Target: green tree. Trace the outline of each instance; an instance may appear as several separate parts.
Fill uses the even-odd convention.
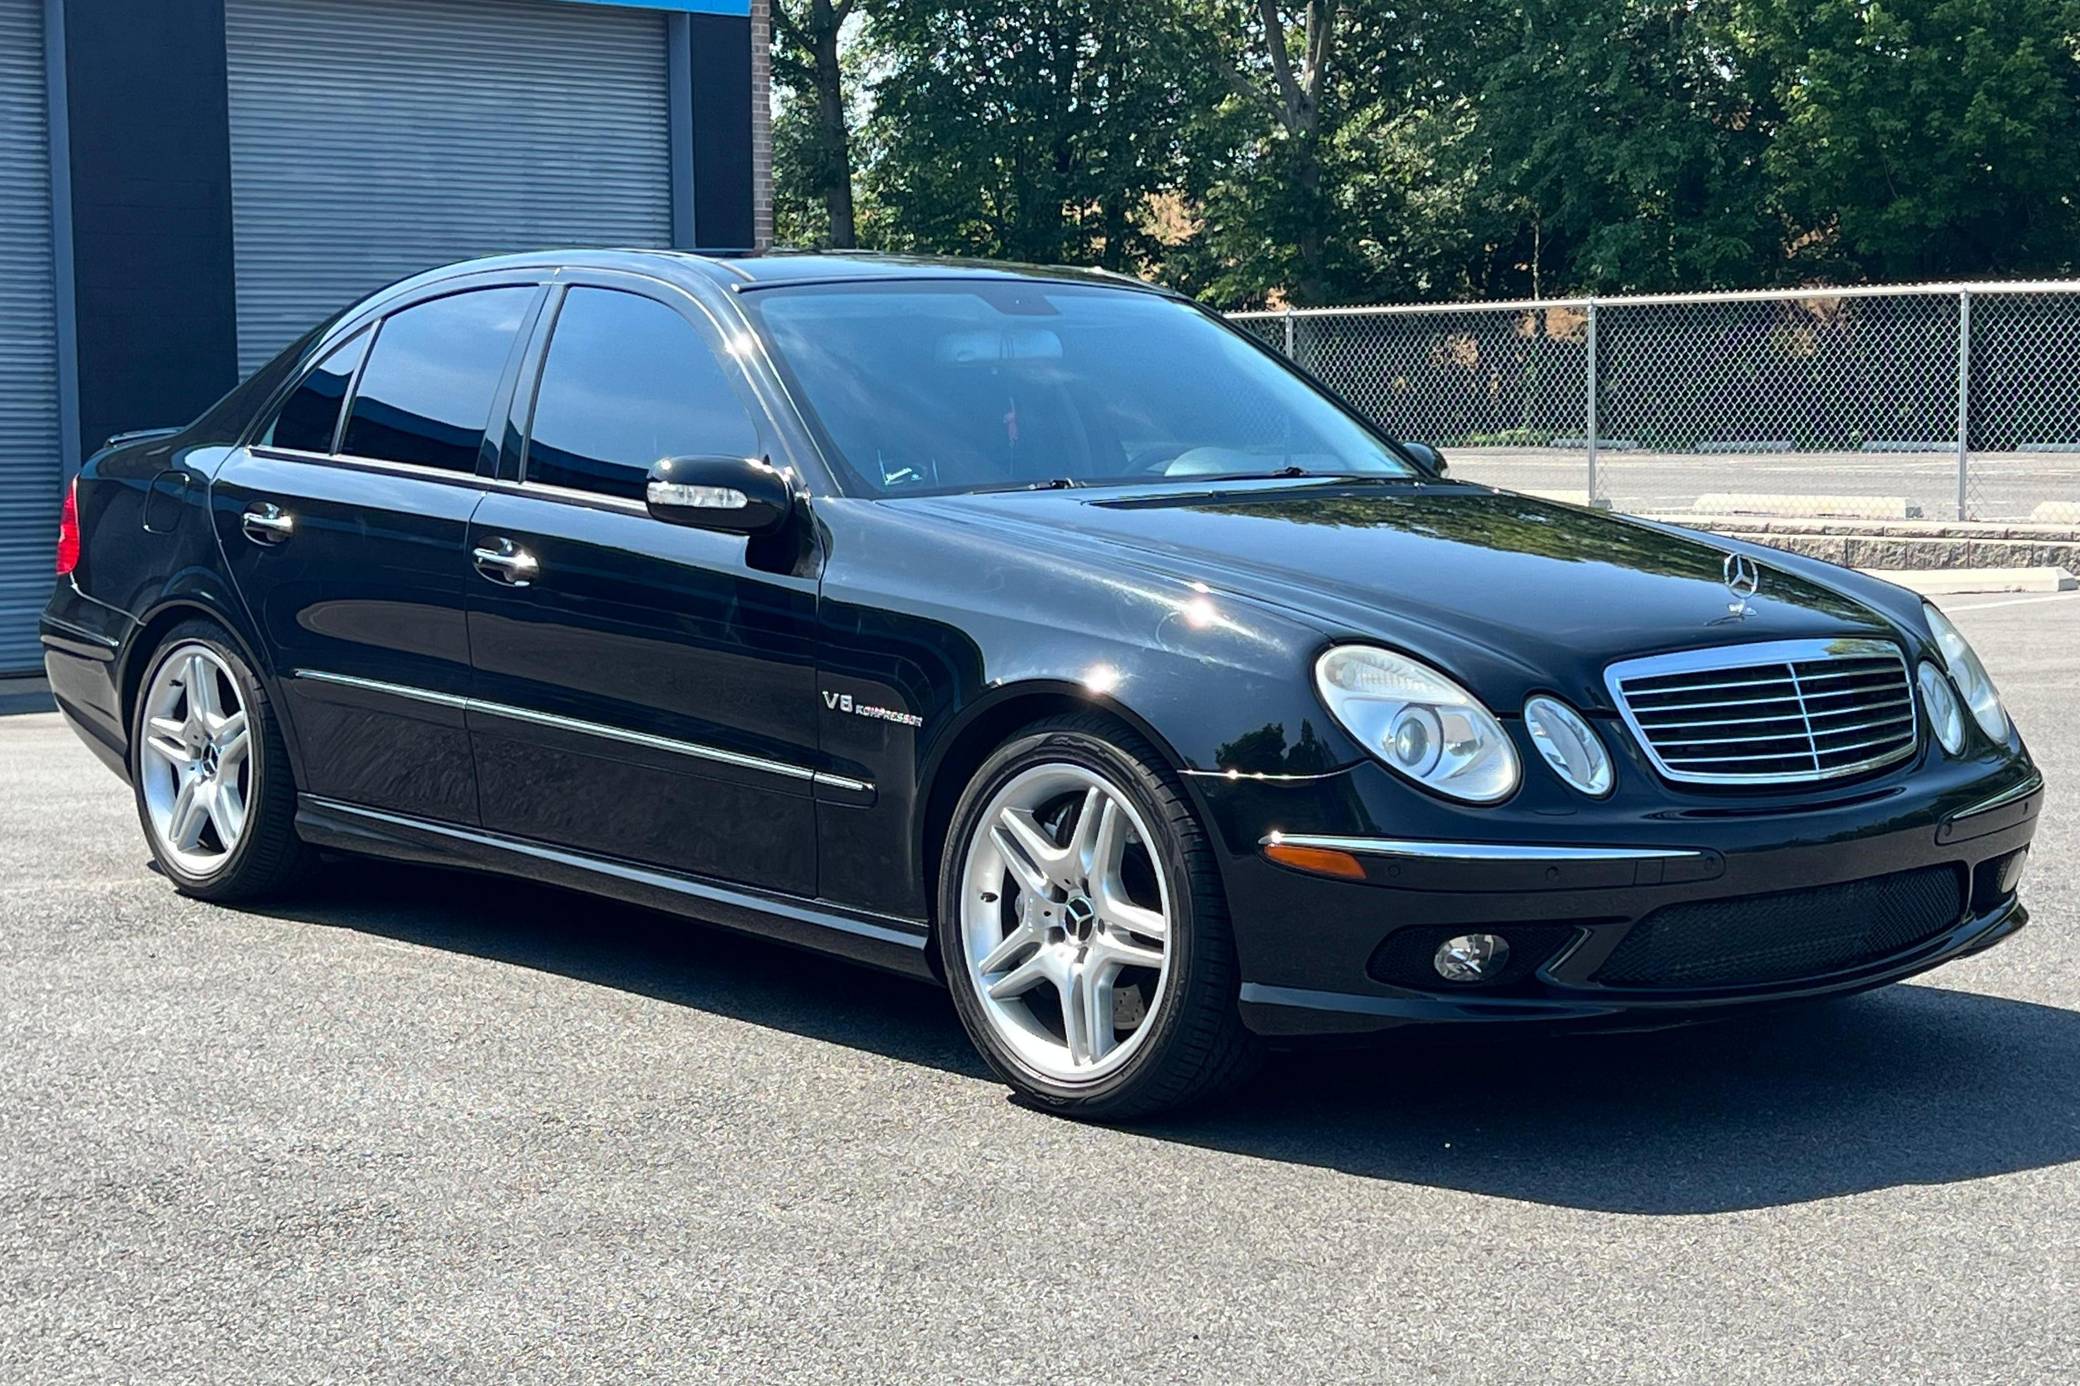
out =
[[[1438,168],[1437,144],[1453,134],[1454,98],[1492,20],[1490,8],[1460,0],[1422,0],[1394,7],[1323,0],[1287,5],[1249,0],[1184,0],[1222,68],[1228,99],[1193,129],[1189,186],[1207,226],[1199,253],[1215,266],[1198,280],[1203,296],[1227,304],[1348,302],[1358,298],[1429,296],[1456,291],[1462,284],[1465,186],[1457,171]]]
[[[1777,275],[1785,230],[1772,205],[1763,160],[1772,124],[1771,104],[1746,69],[1723,7],[1686,0],[1518,0],[1487,32],[1488,48],[1463,96],[1464,122],[1438,149],[1440,178],[1460,177],[1468,187],[1466,280],[1478,292],[1501,296],[1548,292],[1687,289],[1753,284]]]
[[[2080,244],[2080,0],[1396,0],[1035,0],[782,0],[782,77],[795,91],[775,130],[780,223],[791,238],[1028,260],[1099,264],[1155,277],[1222,307],[1725,287],[1838,278],[1882,280],[2073,271]]]
[[[798,226],[802,223],[801,192],[813,194],[822,204],[822,234],[812,239],[836,248],[856,247],[851,124],[841,38],[859,0],[771,0],[774,35],[773,74],[789,96],[774,136],[778,180],[790,185],[776,190],[776,232],[790,218],[782,214],[781,203],[791,201],[790,211]]]
[[[1149,202],[1172,184],[1182,126],[1205,97],[1203,82],[1181,58],[1182,40],[1166,0],[906,0],[877,14],[867,39],[877,73],[870,130],[879,153],[863,180],[879,205],[891,247],[1031,261],[1099,264],[1117,270],[1145,266],[1161,247],[1149,224]]]
[[[1795,224],[1792,255],[1807,274],[1891,281],[1991,274],[2072,272],[2080,226],[2080,59],[2080,5],[2070,0],[1746,0],[1738,8],[1748,59],[1772,81],[1784,113],[1764,157],[1777,197]]]

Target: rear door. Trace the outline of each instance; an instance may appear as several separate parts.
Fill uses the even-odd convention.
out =
[[[746,539],[667,524],[649,517],[642,500],[646,470],[667,455],[764,455],[764,427],[742,372],[704,311],[682,293],[637,277],[588,273],[555,288],[531,356],[534,385],[515,392],[513,433],[523,435],[511,486],[486,497],[469,524],[469,548],[484,561],[469,583],[468,627],[478,680],[470,714],[485,827],[698,875],[803,895],[816,891],[814,785],[817,725],[814,564],[798,554],[770,554]]]
[[[333,348],[301,382],[257,440],[229,461],[212,486],[213,512],[230,569],[265,641],[301,752],[304,789],[312,794],[434,819],[473,824],[478,818],[475,772],[462,710],[472,677],[464,612],[465,583],[473,581],[465,530],[497,463],[485,435],[492,412],[510,394],[526,333],[543,293],[538,283],[473,284],[396,308]]]

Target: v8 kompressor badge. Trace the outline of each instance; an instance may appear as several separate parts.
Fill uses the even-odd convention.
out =
[[[827,708],[832,711],[891,722],[910,727],[921,727],[923,720],[922,716],[858,702],[850,694],[833,692],[826,690],[822,695]]]

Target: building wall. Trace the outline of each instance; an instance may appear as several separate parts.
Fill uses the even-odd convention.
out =
[[[70,173],[69,229],[76,325],[77,441],[64,461],[72,469],[112,431],[185,423],[237,381],[238,357],[233,209],[223,0],[46,0],[62,17]],[[738,250],[757,237],[759,157],[754,147],[756,71],[750,0],[617,0],[625,7],[665,11],[685,27],[692,53],[683,67],[692,130],[683,154],[693,216],[678,245]],[[494,11],[504,0],[480,0]]]
[[[37,242],[34,301],[44,305],[44,329],[31,334],[20,306],[0,329],[0,361],[33,339],[50,369],[14,368],[2,409],[36,408],[53,442],[6,448],[0,459],[0,498],[36,543],[16,545],[0,527],[0,674],[28,672],[35,659],[34,624],[52,582],[48,544],[65,480],[112,432],[186,423],[237,382],[240,372],[239,243],[224,0],[1,0],[13,50],[27,50],[40,29],[44,53],[10,52],[11,94],[48,110],[48,128],[30,131],[30,164],[41,150],[50,196],[31,198],[18,187],[0,210],[0,231],[27,206],[50,237],[0,236],[10,246]],[[764,0],[754,23],[751,0],[567,0],[563,22],[580,24],[588,5],[662,13],[668,137],[661,141],[671,206],[654,241],[686,248],[743,249],[770,239],[770,167]],[[327,129],[363,139],[378,175],[438,184],[441,167],[388,168],[382,141],[413,142],[441,129],[445,85],[434,71],[423,95],[385,97],[364,85],[331,105]],[[503,7],[519,16],[525,0],[446,0],[424,8],[335,0],[345,23],[410,24],[416,12],[482,15],[493,28]],[[498,70],[500,43],[482,43],[489,57],[428,43],[401,45],[399,63],[483,62]],[[308,244],[351,243],[350,217],[312,216]],[[423,251],[439,261],[503,247],[462,236]],[[585,71],[560,72],[512,71],[510,81],[554,94],[552,77],[582,81]],[[542,207],[579,205],[545,178],[531,191]],[[501,193],[526,198],[530,165],[522,159]],[[559,222],[543,216],[526,233],[554,238]],[[460,203],[473,195],[459,166],[452,197]],[[410,219],[399,215],[374,229],[387,235]],[[283,199],[274,198],[264,215],[283,216]],[[572,158],[567,149],[550,149],[540,159]],[[48,80],[29,82],[40,59]],[[7,435],[40,436],[26,424]]]
[[[66,75],[80,438],[89,453],[114,431],[183,424],[235,383],[236,337],[233,288],[231,187],[225,79],[224,17],[221,0],[197,0],[141,6],[130,0],[65,0]]]

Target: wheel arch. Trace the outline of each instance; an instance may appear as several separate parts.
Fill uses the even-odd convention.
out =
[[[127,742],[136,714],[136,699],[153,656],[171,630],[186,621],[199,618],[212,622],[228,635],[240,658],[260,681],[262,694],[274,708],[283,726],[297,780],[301,782],[300,752],[287,718],[281,716],[282,700],[277,696],[273,673],[260,655],[256,644],[242,628],[236,616],[203,594],[186,592],[166,597],[138,617],[138,623],[125,642],[125,650],[118,671],[118,705]]]
[[[936,910],[941,856],[954,811],[963,791],[986,759],[1023,728],[1053,716],[1076,713],[1097,713],[1108,717],[1156,750],[1169,771],[1180,775],[1187,765],[1171,744],[1147,720],[1114,698],[1093,694],[1085,685],[1067,680],[1034,680],[1000,687],[965,710],[957,726],[934,748],[921,777],[913,834],[929,907]],[[942,964],[933,948],[932,962],[936,971]]]

